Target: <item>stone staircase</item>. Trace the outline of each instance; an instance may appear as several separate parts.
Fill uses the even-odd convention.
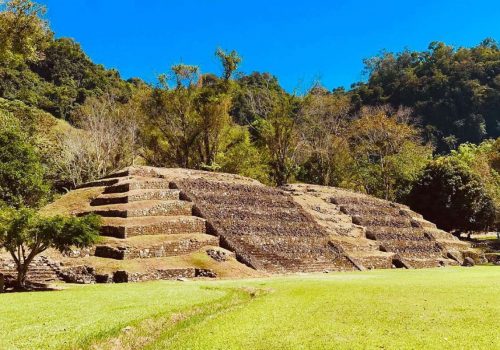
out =
[[[331,202],[332,193],[332,188],[321,186],[301,184],[294,184],[283,187],[283,189],[291,194],[296,202],[300,204],[303,208],[313,216],[319,224],[323,226],[329,233],[330,241],[343,249],[350,260],[354,262],[358,269],[391,268],[394,254],[381,251],[378,244],[366,238],[366,228],[353,222],[353,218]]]
[[[271,188],[258,183],[246,183],[212,180],[205,178],[185,178],[171,179],[173,187],[180,189],[182,194],[196,203],[196,211],[210,222],[209,229],[221,238],[221,246],[234,252],[240,261],[258,270],[274,273],[307,272],[315,272],[329,270],[342,271],[358,269],[340,247],[330,241],[327,232],[291,198],[289,194],[279,189]]]
[[[331,240],[343,248],[346,253],[358,266],[368,268],[389,268],[394,267],[419,268],[461,264],[464,258],[470,251],[469,244],[461,241],[452,235],[439,229],[433,224],[406,206],[354,192],[331,187],[302,184],[293,184],[284,187],[303,208],[315,217],[317,221],[329,231]]]
[[[104,187],[101,194],[91,200],[90,205],[87,209],[78,213],[78,215],[96,214],[102,216],[101,241],[89,251],[74,252],[73,257],[84,257],[89,255],[98,259],[123,260],[130,260],[151,259],[180,256],[196,252],[206,246],[219,246],[219,240],[217,236],[207,234],[205,219],[193,215],[193,203],[186,200],[181,199],[181,190],[171,189],[168,181],[150,173],[144,173],[141,168],[130,168],[107,178],[83,185],[81,189],[95,186]],[[193,276],[196,269],[189,267],[185,269],[176,267],[171,269],[167,268],[150,272],[142,276],[135,274],[133,280],[143,280],[153,276],[160,278],[169,278]]]
[[[393,264],[409,267],[419,268],[461,264],[463,256],[462,252],[470,246],[465,242],[460,241],[452,235],[444,231],[439,230],[433,223],[427,221],[419,214],[410,210],[407,206],[347,191],[337,190],[331,198],[331,202],[339,207],[342,212],[352,217],[353,223],[365,227],[365,237],[379,244],[379,250],[389,253],[394,253]]]
[[[60,270],[58,265],[50,260],[44,256],[35,257],[31,264],[27,274],[27,281],[34,283],[48,283],[58,281],[60,280],[59,272]],[[0,274],[7,276],[14,281],[17,277],[16,265],[13,260],[9,257],[0,258]]]

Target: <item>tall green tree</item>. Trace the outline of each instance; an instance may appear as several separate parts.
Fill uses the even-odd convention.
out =
[[[202,120],[196,108],[196,100],[198,92],[197,86],[199,79],[199,69],[195,66],[182,65],[174,65],[171,70],[171,78],[174,82],[174,88],[168,86],[169,77],[165,75],[160,76],[160,86],[153,91],[150,97],[146,102],[145,107],[152,129],[145,134],[151,144],[163,144],[163,159],[159,160],[160,164],[155,165],[170,166],[174,165],[192,169],[195,159],[195,145],[201,131]]]
[[[349,123],[350,99],[348,95],[340,91],[331,93],[320,86],[315,86],[308,94],[302,104],[300,112],[301,118],[298,126],[300,142],[299,151],[302,165],[299,177],[306,182],[329,186],[335,186],[344,185],[348,182],[349,174],[352,170],[353,159],[350,155],[347,133]]]
[[[493,201],[480,179],[455,159],[441,157],[430,163],[415,183],[408,197],[408,203],[411,208],[419,212],[427,219],[435,223],[442,229],[457,233],[488,230],[494,224],[495,216],[495,210]]]
[[[276,185],[280,186],[286,184],[294,177],[298,170],[298,161],[297,161],[299,138],[297,126],[300,117],[299,110],[299,102],[296,97],[285,93],[276,93],[269,90],[269,98],[271,102],[270,109],[262,109],[259,113],[257,118],[253,124],[257,134],[257,142],[269,156],[269,166],[271,170],[271,178]]]
[[[2,5],[0,3],[0,9],[4,8],[0,13],[0,61],[3,65],[14,66],[28,62],[36,62],[42,58],[42,54],[52,36],[47,23],[42,17],[45,14],[46,8],[30,0],[11,0]]]
[[[500,227],[500,137],[496,140],[487,140],[478,145],[467,143],[461,145],[447,156],[448,159],[455,161],[473,174],[479,179],[494,202],[496,215],[495,224],[496,228]]]
[[[0,149],[0,201],[10,206],[18,208],[24,206],[33,207],[37,207],[42,200],[48,193],[49,188],[44,182],[44,170],[40,162],[40,159],[35,148],[28,142],[28,137],[21,129],[19,121],[11,115],[4,113],[0,111]]]

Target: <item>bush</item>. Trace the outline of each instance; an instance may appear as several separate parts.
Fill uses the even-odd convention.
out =
[[[408,197],[408,203],[412,209],[418,212],[444,230],[457,232],[486,230],[494,224],[495,214],[495,209],[493,201],[479,178],[453,159],[439,158],[429,164],[414,185]]]

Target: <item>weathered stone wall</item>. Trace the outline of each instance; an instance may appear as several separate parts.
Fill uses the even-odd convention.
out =
[[[44,256],[37,256],[32,262],[28,271],[27,277],[27,281],[32,282],[40,283],[44,283],[56,281],[60,279],[59,276],[60,267],[57,263],[50,260]],[[0,274],[3,274],[6,278],[11,279],[17,278],[17,271],[15,262],[10,258],[4,257],[0,259]]]
[[[194,212],[207,219],[209,232],[219,235],[221,239],[221,244],[234,251],[240,260],[258,269],[276,272],[311,271],[321,271],[326,269],[343,270],[357,269],[347,258],[340,247],[330,244],[327,233],[315,222],[313,218],[294,202],[292,198],[281,190],[260,185],[211,181],[207,179],[192,179],[186,178],[172,181],[172,187],[181,189],[183,196],[195,204]]]

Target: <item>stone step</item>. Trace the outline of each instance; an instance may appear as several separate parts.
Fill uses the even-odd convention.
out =
[[[405,254],[413,256],[419,256],[424,257],[428,256],[441,255],[442,251],[438,245],[437,242],[428,240],[426,241],[418,241],[396,240],[385,240],[381,242],[381,251],[392,252],[397,253],[402,255]]]
[[[101,228],[101,235],[106,236],[120,238],[125,238],[143,235],[177,234],[192,233],[197,233],[202,234],[206,233],[206,221],[202,218],[191,216],[156,216],[152,217],[120,218],[103,218],[103,224]]]
[[[415,228],[409,227],[404,227],[400,228],[396,227],[372,226],[366,230],[366,238],[373,240],[400,240],[419,241],[424,240],[428,241],[429,239],[423,230]]]
[[[80,188],[96,187],[100,187],[113,186],[119,183],[119,182],[123,180],[122,178],[105,178],[107,179],[102,179],[85,183],[76,187],[79,189]]]
[[[426,229],[437,229],[436,225],[424,219],[418,218],[413,218],[411,221],[412,226],[414,227]]]
[[[420,214],[411,210],[408,208],[400,208],[399,211],[400,215],[404,215],[415,219],[422,219],[423,221],[423,216]]]
[[[459,264],[454,260],[441,257],[428,257],[424,258],[416,257],[405,257],[405,260],[414,268],[432,268],[446,266],[455,266]]]
[[[431,237],[436,240],[458,240],[458,238],[447,232],[436,228],[425,228],[424,230],[426,234],[427,234]]]
[[[114,193],[120,193],[132,191],[136,190],[157,189],[170,189],[170,183],[162,179],[139,179],[135,178],[129,181],[124,181],[107,187],[104,192],[105,194]]]
[[[53,269],[48,268],[43,270],[34,270],[30,269],[27,274],[26,279],[32,282],[36,282],[49,281],[58,280],[58,275]],[[16,279],[17,273],[16,269],[1,269],[0,274],[11,276]]]
[[[119,178],[136,176],[137,177],[156,177],[158,176],[156,172],[152,169],[150,169],[142,167],[137,167],[131,166],[124,169],[120,170],[119,170],[104,177],[104,179],[109,178]]]
[[[330,202],[337,205],[342,206],[358,207],[363,206],[361,207],[384,208],[400,208],[401,206],[384,200],[373,197],[365,197],[354,194],[355,195],[350,195],[344,196],[346,195],[339,196],[337,195],[330,198]]]
[[[344,204],[339,206],[341,212],[344,214],[353,216],[354,215],[371,217],[376,216],[376,217],[381,216],[402,216],[399,208],[390,207],[372,206],[361,206],[354,204],[350,203],[348,204]]]
[[[112,193],[103,194],[96,198],[91,201],[91,206],[98,206],[114,204],[123,204],[137,201],[150,200],[179,200],[180,192],[179,190],[171,189],[148,189],[146,190],[134,190],[126,192]]]
[[[406,228],[411,227],[411,222],[409,218],[401,216],[372,216],[374,217],[368,216],[362,216],[354,215],[352,218],[352,222],[355,224],[368,227],[372,226],[383,227],[387,227]]]
[[[444,240],[440,239],[436,241],[443,249],[453,251],[459,251],[466,250],[470,248],[470,244],[469,243],[458,240]]]
[[[158,269],[146,272],[139,272],[115,271],[112,275],[108,276],[108,280],[116,283],[139,282],[143,281],[162,280],[174,280],[180,278],[194,278],[199,276],[199,272],[201,269],[190,267],[181,268],[176,268]]]
[[[153,236],[155,239],[148,242],[148,237],[136,237],[126,240],[121,240],[117,239],[108,241],[105,245],[100,245],[96,246],[95,253],[95,257],[107,258],[119,260],[132,259],[155,258],[184,255],[195,252],[205,246],[218,246],[219,242],[219,238],[211,235],[187,235],[187,237],[168,235],[162,235],[160,236]],[[143,240],[135,239],[139,238]]]
[[[169,216],[192,215],[193,204],[190,202],[178,200],[147,200],[141,201],[123,204],[118,204],[104,205],[83,213],[81,215],[92,213],[105,217],[119,217],[124,218],[135,217],[158,216]]]
[[[392,268],[392,259],[395,254],[393,253],[386,253],[378,251],[372,252],[365,251],[359,252],[355,252],[349,251],[348,255],[354,258],[360,263],[367,269],[388,269]]]

